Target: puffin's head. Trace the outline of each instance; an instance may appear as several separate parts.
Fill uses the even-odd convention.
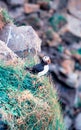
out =
[[[51,63],[51,60],[49,56],[44,56],[42,60],[46,63],[49,64]]]

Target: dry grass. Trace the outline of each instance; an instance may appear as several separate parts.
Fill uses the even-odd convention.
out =
[[[56,90],[54,90],[52,85],[49,82],[48,78],[45,76],[39,79],[38,79],[36,75],[33,75],[25,71],[21,66],[16,68],[12,67],[6,67],[1,65],[0,68],[0,81],[1,79],[0,88],[0,105],[1,109],[0,114],[2,114],[3,118],[3,120],[7,122],[7,123],[10,127],[11,130],[65,130],[63,122],[63,117],[62,119],[61,110],[58,101]],[[31,64],[29,60],[28,59],[28,64]]]
[[[8,14],[8,12],[4,9],[0,8],[0,30],[2,30],[6,24],[12,22],[12,20]]]

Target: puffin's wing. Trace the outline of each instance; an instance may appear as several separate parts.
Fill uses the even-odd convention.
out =
[[[43,71],[44,67],[41,63],[39,64],[35,64],[37,65],[33,66],[32,71],[36,73]]]

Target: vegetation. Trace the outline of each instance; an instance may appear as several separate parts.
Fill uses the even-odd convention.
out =
[[[11,130],[65,130],[62,117],[61,114],[60,106],[59,105],[56,92],[54,88],[50,84],[47,77],[43,77],[39,79],[38,79],[36,75],[33,75],[27,72],[22,68],[24,67],[13,67],[9,66],[7,67],[3,65],[0,65],[0,114],[2,115],[3,121],[5,121],[8,125]]]
[[[2,17],[3,15],[4,22],[12,22],[13,21],[11,17],[10,17],[8,13],[5,9],[2,9],[1,13],[2,11]]]
[[[50,24],[52,27],[54,31],[58,32],[60,28],[66,24],[67,23],[66,18],[62,15],[58,14],[60,13],[55,13],[49,20]]]
[[[6,10],[5,9],[1,9],[0,7],[0,30],[8,23],[12,22],[13,21],[9,15],[8,14]]]
[[[46,2],[50,2],[50,0],[37,0],[40,2],[41,1]]]

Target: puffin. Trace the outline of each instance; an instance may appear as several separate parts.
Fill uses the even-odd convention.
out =
[[[32,68],[27,67],[24,69],[28,70],[34,74],[37,74],[39,78],[40,77],[44,75],[49,72],[49,65],[51,62],[51,60],[49,56],[44,56],[39,64],[34,65]]]
[[[0,113],[0,130],[8,130],[9,128],[7,124],[2,120],[2,115]]]

